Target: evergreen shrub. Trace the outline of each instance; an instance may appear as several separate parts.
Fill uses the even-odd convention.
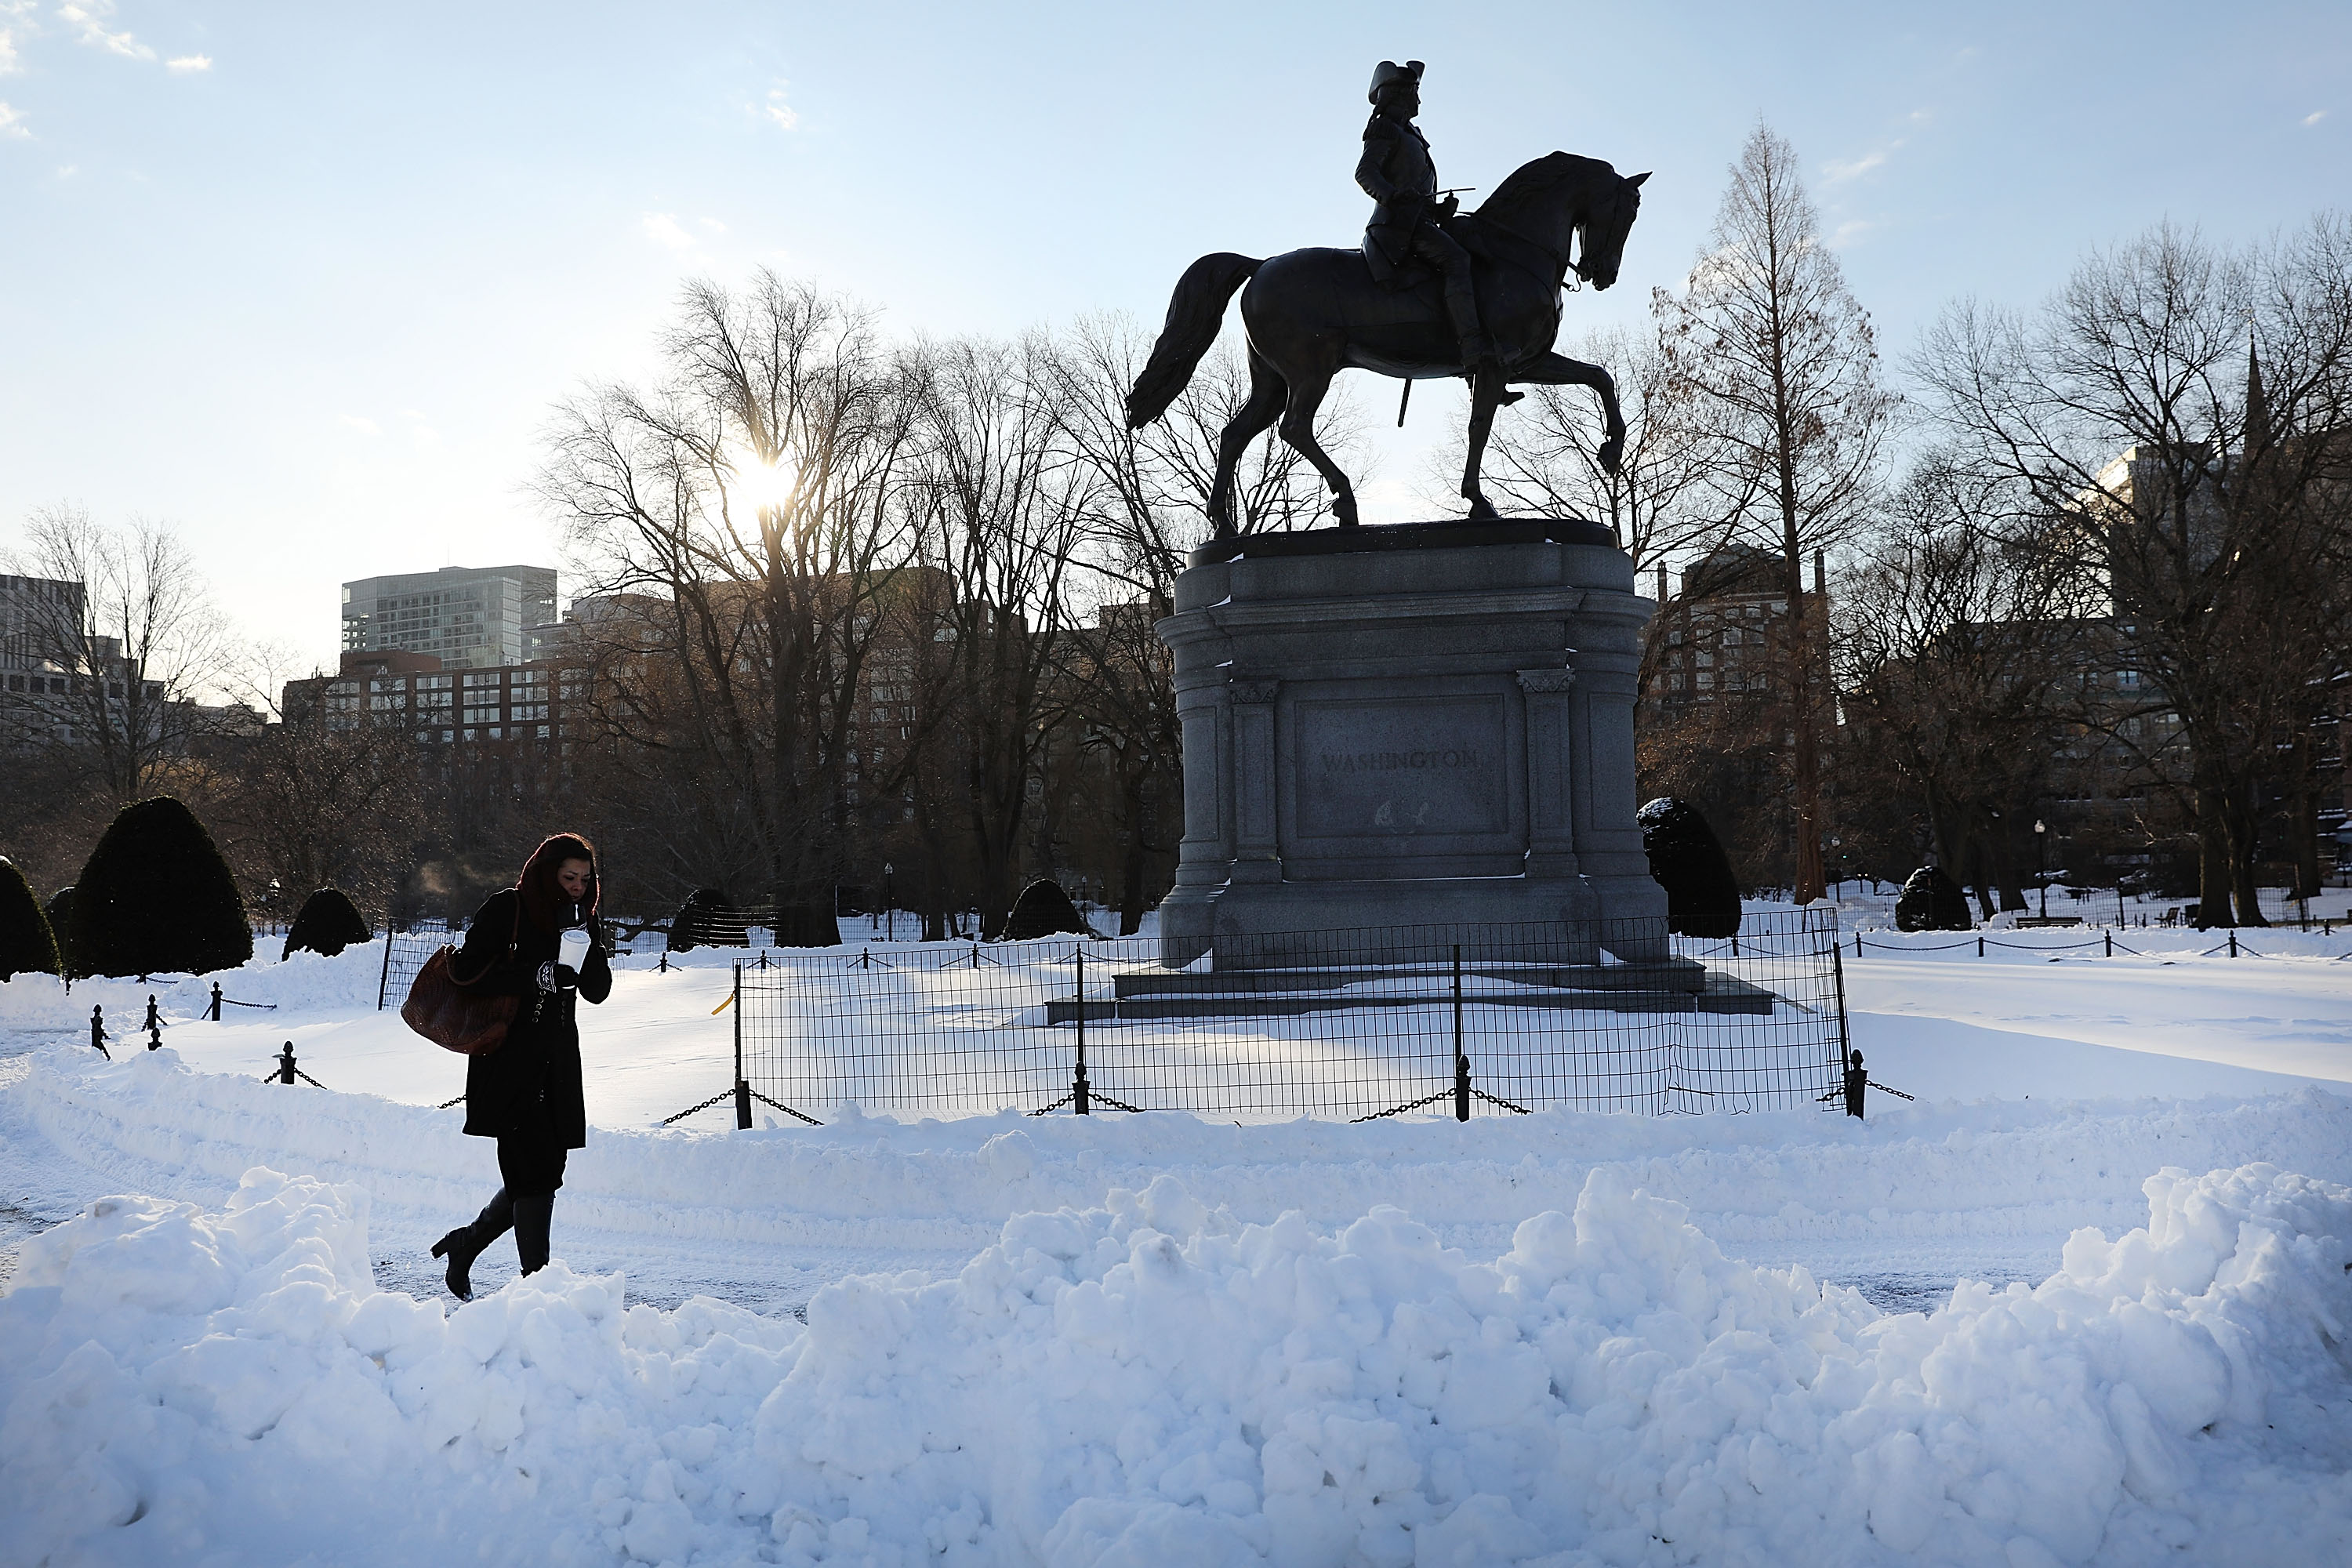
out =
[[[299,949],[333,957],[350,945],[368,942],[374,933],[348,896],[340,889],[331,887],[317,889],[306,900],[288,931],[280,961]]]
[[[1901,931],[1969,931],[1974,927],[1965,891],[1940,867],[1920,867],[1907,879],[1897,898],[1895,910],[1896,928]]]
[[[122,808],[93,851],[75,886],[70,915],[68,963],[76,975],[128,975],[174,973],[201,973],[242,964],[252,957],[252,932],[236,880],[209,833],[183,802],[161,795]]]
[[[1028,884],[1018,895],[1001,938],[1009,941],[1032,940],[1065,932],[1092,935],[1092,930],[1066,890],[1054,879],[1041,878]]]
[[[61,965],[55,937],[39,900],[19,868],[5,858],[0,858],[0,983],[9,980],[18,973],[61,974]]]
[[[1644,805],[1637,815],[1652,876],[1667,892],[1669,929],[1675,933],[1702,938],[1724,938],[1737,934],[1742,916],[1738,884],[1721,844],[1699,811],[1689,802],[1664,795]]]

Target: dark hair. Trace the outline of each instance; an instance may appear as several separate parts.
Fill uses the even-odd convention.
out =
[[[554,931],[572,922],[567,913],[572,902],[557,879],[562,863],[574,859],[586,860],[592,868],[586,894],[578,903],[578,919],[593,920],[600,900],[601,888],[594,848],[583,836],[562,832],[543,839],[529,858],[517,884],[526,919],[544,931]]]

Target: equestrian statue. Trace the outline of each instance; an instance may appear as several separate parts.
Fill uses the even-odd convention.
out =
[[[1334,491],[1333,513],[1343,528],[1358,524],[1357,502],[1347,476],[1314,439],[1314,419],[1334,377],[1352,367],[1411,382],[1464,375],[1473,393],[1462,489],[1473,521],[1498,516],[1479,488],[1480,465],[1496,408],[1518,399],[1510,384],[1588,385],[1601,396],[1607,422],[1601,463],[1616,472],[1624,430],[1612,381],[1605,369],[1553,353],[1568,274],[1604,290],[1614,282],[1647,174],[1622,177],[1606,162],[1555,152],[1520,166],[1476,210],[1461,211],[1452,192],[1441,194],[1428,142],[1417,126],[1423,61],[1382,62],[1375,71],[1358,181],[1376,207],[1360,248],[1309,247],[1263,259],[1224,252],[1201,257],[1179,279],[1161,334],[1126,402],[1130,428],[1156,421],[1180,395],[1218,334],[1226,305],[1239,289],[1252,389],[1243,410],[1223,431],[1208,512],[1220,539],[1234,532],[1234,470],[1249,442],[1278,420],[1282,438],[1311,462]]]

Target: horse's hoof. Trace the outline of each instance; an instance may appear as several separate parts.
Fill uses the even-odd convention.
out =
[[[1482,496],[1474,499],[1465,521],[1501,521],[1500,513]]]
[[[1359,525],[1358,509],[1352,495],[1339,497],[1334,503],[1332,509],[1338,526],[1344,528],[1352,528]]]

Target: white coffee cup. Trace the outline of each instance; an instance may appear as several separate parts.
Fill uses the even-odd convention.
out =
[[[560,934],[558,962],[576,972],[583,968],[591,946],[590,932],[584,928],[576,927],[563,930]]]

